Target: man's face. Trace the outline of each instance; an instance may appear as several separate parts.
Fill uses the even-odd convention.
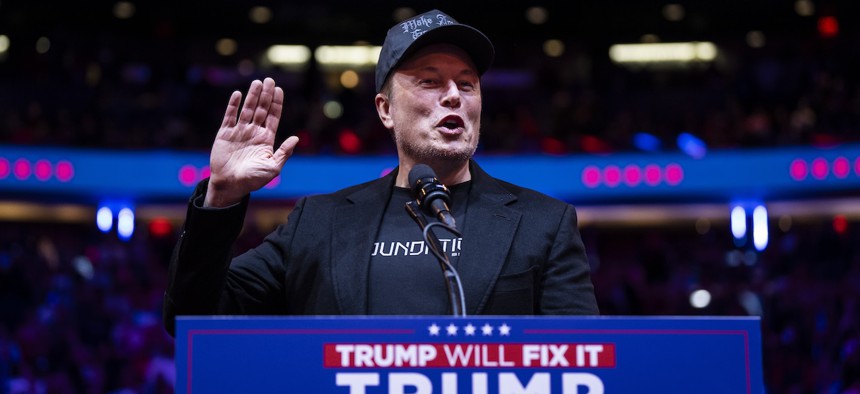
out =
[[[481,97],[479,76],[469,56],[460,48],[449,44],[434,44],[419,50],[397,68],[390,78],[390,97],[381,100],[377,95],[377,108],[384,125],[392,131],[400,158],[417,163],[443,163],[464,162],[471,158],[478,146],[481,109]]]

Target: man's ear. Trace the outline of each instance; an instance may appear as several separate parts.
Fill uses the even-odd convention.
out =
[[[378,93],[375,97],[375,104],[378,115],[384,126],[389,130],[393,129],[394,125],[391,115],[390,110],[390,101],[388,97],[382,93]]]

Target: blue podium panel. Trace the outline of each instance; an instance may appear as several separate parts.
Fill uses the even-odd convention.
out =
[[[624,393],[763,393],[760,319],[743,317],[519,317],[499,316],[367,317],[178,317],[176,337],[177,393],[404,393],[427,394],[554,393],[575,394]]]

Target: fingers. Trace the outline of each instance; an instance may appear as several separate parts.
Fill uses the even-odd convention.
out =
[[[266,129],[274,133],[277,130],[282,112],[284,99],[284,91],[279,87],[274,87],[274,93],[270,107],[266,117],[264,125]]]
[[[283,104],[283,90],[275,85],[273,78],[265,78],[262,83],[258,80],[254,80],[249,88],[245,102],[239,115],[239,121],[245,123],[252,123],[258,126],[263,126],[272,131],[276,131]],[[271,110],[273,105],[275,106],[274,111]]]
[[[245,123],[249,123],[251,122],[258,104],[259,99],[263,88],[263,83],[258,80],[254,80],[250,86],[243,106],[239,118],[239,122]]]
[[[242,95],[240,91],[234,91],[230,97],[228,103],[222,123],[220,128],[231,127],[236,124],[236,118],[238,111],[239,105],[241,101]]]
[[[260,126],[264,125],[268,116],[275,92],[275,81],[271,78],[265,78],[256,107],[253,117],[253,124]]]

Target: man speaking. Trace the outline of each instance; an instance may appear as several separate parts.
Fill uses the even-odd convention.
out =
[[[199,184],[190,200],[185,226],[173,255],[164,306],[164,325],[172,334],[176,315],[240,314],[245,315],[442,315],[451,313],[444,281],[435,258],[427,249],[420,230],[402,207],[415,198],[408,174],[417,164],[427,165],[450,192],[449,214],[463,237],[440,234],[439,244],[461,278],[466,314],[514,315],[529,314],[598,314],[584,247],[578,230],[575,208],[543,194],[496,179],[484,172],[472,158],[479,141],[482,103],[481,77],[493,61],[494,47],[484,34],[435,9],[397,24],[388,31],[377,66],[375,106],[382,124],[389,130],[397,147],[399,166],[387,176],[328,194],[301,198],[287,219],[258,246],[231,260],[231,247],[240,232],[250,195],[278,175],[299,141],[294,135],[275,148],[275,136],[284,103],[284,92],[271,78],[252,82],[243,102],[241,92],[233,92],[211,151],[211,177]],[[439,220],[427,214],[426,221]]]

